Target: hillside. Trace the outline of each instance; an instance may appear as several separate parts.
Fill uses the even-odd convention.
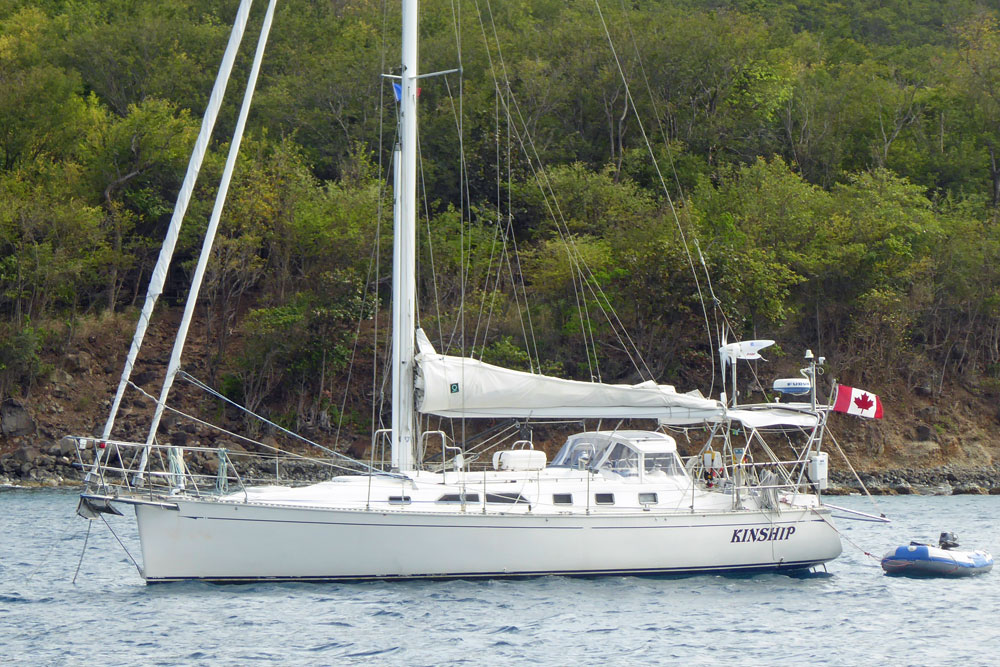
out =
[[[944,484],[1000,492],[1000,443],[995,436],[995,417],[990,396],[977,396],[971,387],[952,387],[938,398],[889,391],[882,395],[886,418],[878,421],[833,414],[828,429],[868,486],[878,493],[908,492],[909,483],[929,489]],[[102,429],[120,374],[120,367],[131,336],[130,324],[124,316],[88,322],[67,335],[66,353],[45,359],[52,368],[27,396],[7,403],[0,417],[0,479],[23,484],[75,484],[80,472],[71,468],[76,454],[62,438],[67,435],[97,436]],[[147,335],[145,350],[133,374],[133,381],[154,397],[158,392],[180,313],[174,308],[155,320]],[[236,431],[242,427],[238,414],[219,410],[219,403],[180,382],[172,396],[171,406],[193,416],[214,417],[218,425]],[[254,449],[247,442],[239,443],[223,432],[168,414],[160,438],[175,441],[171,431],[185,432],[184,445]],[[307,425],[303,430],[315,441],[364,460],[370,454],[368,430],[352,425],[338,433],[333,423],[321,428]],[[144,441],[155,401],[130,392],[116,421],[116,439]],[[203,335],[194,335],[186,351],[184,368],[193,374],[206,368],[209,349]],[[573,426],[536,429],[536,442],[551,458]],[[835,444],[829,445],[835,482],[847,487],[858,485]],[[760,365],[758,372],[776,376],[792,376],[798,365],[788,359]],[[694,454],[699,443],[696,431],[688,442],[678,440],[684,454]],[[265,430],[259,437],[276,444],[280,433]],[[314,456],[318,453],[291,443],[293,448]],[[333,386],[341,386],[346,377],[335,378]]]
[[[827,377],[882,395],[888,415],[880,424],[836,419],[833,434],[865,469],[994,465],[1000,365],[1000,13],[975,1],[888,0],[883,3],[683,0],[620,4],[570,1],[503,4],[422,2],[422,71],[452,71],[421,86],[418,287],[421,324],[438,348],[462,349],[486,361],[573,378],[632,383],[649,379],[705,389],[721,337],[778,339],[765,377],[794,376],[805,347],[830,359]],[[118,376],[135,316],[172,215],[236,12],[236,1],[12,0],[0,4],[0,395],[3,424],[0,452],[39,448],[19,455],[17,476],[38,456],[63,456],[56,445],[64,432],[97,432]],[[351,0],[335,3],[286,2],[278,10],[202,293],[189,370],[230,398],[325,443],[361,448],[371,431],[371,388],[340,392],[349,371],[382,382],[391,248],[396,103],[388,82],[401,47],[385,28],[399,20],[395,4]],[[158,308],[175,320],[208,223],[252,60],[253,39],[245,39],[200,171]],[[153,392],[169,344],[159,323],[138,383]],[[207,410],[235,428],[241,416],[181,387],[181,407]],[[139,423],[152,401],[129,398],[121,434],[143,438]],[[247,35],[261,27],[264,7],[250,14]],[[184,438],[215,442],[194,425]]]

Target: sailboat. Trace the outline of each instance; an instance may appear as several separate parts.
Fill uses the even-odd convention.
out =
[[[820,449],[828,408],[816,402],[816,361],[811,359],[795,402],[739,406],[735,389],[718,400],[653,382],[624,385],[569,380],[498,367],[476,359],[440,354],[415,323],[417,99],[417,1],[403,0],[402,66],[398,77],[400,140],[396,149],[391,428],[372,437],[390,441],[391,469],[369,469],[306,485],[252,483],[239,473],[226,449],[201,451],[217,458],[218,475],[207,479],[188,472],[180,447],[156,442],[169,384],[177,373],[184,339],[232,165],[228,163],[179,334],[146,442],[122,442],[110,437],[115,415],[166,269],[158,265],[103,435],[76,438],[88,478],[77,512],[90,519],[132,506],[137,522],[142,558],[140,573],[148,583],[190,580],[221,582],[350,580],[548,575],[627,575],[798,570],[820,566],[841,554],[840,538],[822,498],[827,462]],[[477,465],[441,431],[419,430],[420,415],[451,418],[603,420],[612,424],[641,418],[657,424],[652,430],[603,428],[571,435],[551,461],[526,438]],[[719,353],[735,384],[737,364],[759,358],[760,342],[724,344]],[[780,462],[762,436],[772,431],[800,433],[790,461]],[[706,432],[702,451],[684,462],[673,433]],[[240,134],[274,5],[271,1],[237,129]],[[246,21],[244,0],[229,46]],[[171,231],[160,255],[168,262],[173,243]],[[220,88],[217,81],[200,146]],[[426,452],[440,450],[440,460],[426,461]],[[228,48],[219,81],[232,61]],[[187,178],[180,198],[191,195]]]

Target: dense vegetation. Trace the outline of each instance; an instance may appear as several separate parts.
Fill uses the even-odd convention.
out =
[[[838,373],[868,385],[938,390],[955,377],[990,386],[1000,378],[1000,32],[997,13],[972,0],[842,0],[669,0],[649,1],[536,0],[427,2],[422,11],[422,70],[463,69],[463,75],[427,79],[421,93],[422,322],[440,349],[464,347],[490,360],[584,377],[636,380],[639,376],[619,335],[618,317],[655,379],[703,385],[717,321],[707,283],[738,335],[784,336],[837,359]],[[41,356],[66,344],[59,332],[81,319],[140,305],[236,11],[235,0],[0,0],[0,397],[26,392],[46,370]],[[390,160],[395,129],[393,92],[382,77],[398,60],[398,8],[370,0],[280,2],[244,146],[204,292],[203,322],[216,334],[209,379],[250,406],[292,410],[312,423],[328,423],[339,402],[333,383],[384,334],[391,229]],[[182,300],[214,197],[256,38],[248,37],[192,206],[172,270],[168,301]],[[709,302],[708,327],[698,292]],[[250,20],[259,28],[264,2]],[[609,302],[617,316],[599,314]]]

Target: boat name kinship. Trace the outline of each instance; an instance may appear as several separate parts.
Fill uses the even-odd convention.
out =
[[[793,526],[783,527],[779,527],[755,529],[734,529],[731,543],[774,541],[781,541],[789,539],[791,535],[797,530]]]

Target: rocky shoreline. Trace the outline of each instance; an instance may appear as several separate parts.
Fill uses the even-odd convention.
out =
[[[830,472],[830,487],[824,492],[828,495],[845,495],[868,492],[873,495],[1000,495],[1000,464],[971,467],[948,465],[926,469],[907,468],[876,471],[858,471],[857,479],[851,472],[835,471]],[[0,486],[39,487],[75,487],[81,484],[82,476],[77,459],[74,440],[66,438],[46,448],[23,446],[12,452],[0,456]],[[281,464],[280,477],[288,483],[305,483],[329,478],[330,470],[324,466],[312,465],[307,462],[292,460]],[[194,456],[187,464],[197,475],[214,476],[219,465],[213,460],[203,456]],[[271,470],[258,472],[269,474]]]
[[[824,492],[828,495],[847,495],[867,491],[872,495],[1000,495],[1000,465],[965,467],[947,465],[929,469],[915,469],[909,468],[868,472],[858,471],[857,479],[851,472],[836,471],[830,473],[830,488]]]

